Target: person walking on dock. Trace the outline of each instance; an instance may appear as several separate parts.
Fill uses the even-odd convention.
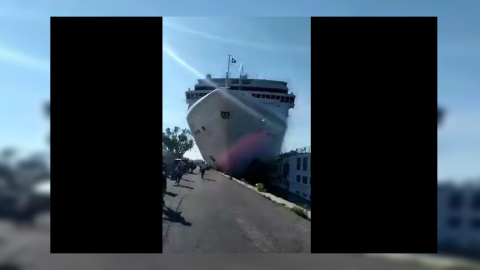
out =
[[[201,178],[204,179],[204,177],[205,171],[207,166],[205,162],[202,162],[200,165]]]
[[[187,171],[187,165],[184,161],[180,161],[176,169],[176,180],[175,184],[178,185],[180,184],[180,181],[182,177]]]
[[[163,205],[165,205],[165,203],[164,199],[167,189],[167,182],[166,167],[166,163],[164,162],[162,162],[162,197]]]

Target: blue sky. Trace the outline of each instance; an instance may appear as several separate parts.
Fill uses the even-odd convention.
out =
[[[41,102],[49,98],[49,15],[118,16],[126,15],[173,16],[236,16],[238,20],[216,19],[195,20],[171,18],[171,24],[199,32],[207,33],[209,37],[173,29],[165,30],[165,40],[184,61],[200,73],[222,74],[225,68],[225,54],[231,53],[240,61],[244,63],[246,72],[263,76],[288,80],[302,103],[308,96],[308,81],[290,70],[290,64],[302,62],[302,49],[308,37],[302,37],[301,18],[294,23],[281,26],[282,35],[273,35],[280,30],[265,20],[247,20],[238,17],[255,16],[433,16],[439,16],[438,61],[438,103],[447,107],[448,113],[445,124],[438,132],[438,179],[450,178],[457,180],[480,176],[480,75],[480,30],[479,1],[423,0],[376,0],[350,1],[343,0],[319,1],[307,0],[245,1],[181,0],[171,1],[149,0],[128,1],[124,0],[103,1],[99,0],[68,1],[52,0],[46,1],[18,0],[5,0],[0,2],[0,147],[11,145],[26,151],[45,148],[44,141],[49,126],[41,114]],[[194,83],[195,76],[172,59],[165,58],[164,67],[170,60],[171,69],[183,76],[177,75],[180,81],[170,81],[171,89],[164,89],[164,94],[183,97],[184,91]],[[305,139],[306,144],[294,137],[295,130],[307,129],[298,118],[305,114],[306,106],[298,106],[292,112],[291,128],[286,143],[287,148],[308,144],[310,138]],[[176,100],[178,107],[164,106],[182,116],[186,110],[184,102]],[[212,36],[223,37],[214,42]],[[166,119],[168,125],[177,123]],[[265,64],[260,63],[260,59],[267,59]],[[253,27],[254,22],[263,26]],[[300,32],[291,32],[296,27]],[[275,46],[270,51],[267,46]],[[169,80],[163,80],[167,86]],[[287,34],[294,35],[290,39]]]
[[[234,78],[239,76],[239,68],[243,64],[244,72],[253,77],[287,81],[290,91],[297,95],[296,102],[296,108],[290,111],[289,127],[284,143],[284,150],[290,150],[301,147],[310,146],[311,136],[310,69],[310,18],[165,18],[164,23],[163,39],[164,47],[163,76],[163,128],[177,126],[188,127],[186,122],[187,108],[185,101],[185,92],[188,88],[192,88],[199,78],[204,78],[205,74],[209,73],[214,77],[223,77],[227,70],[228,53],[238,62],[231,65],[231,74]],[[198,150],[196,146],[186,156],[193,158],[202,158]]]

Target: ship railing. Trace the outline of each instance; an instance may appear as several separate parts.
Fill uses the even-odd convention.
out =
[[[297,148],[294,150],[289,151],[285,152],[280,152],[280,155],[283,154],[294,152],[299,153],[311,153],[311,146],[306,147],[298,148]]]

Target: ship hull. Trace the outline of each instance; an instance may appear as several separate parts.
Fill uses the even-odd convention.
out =
[[[231,175],[238,176],[244,175],[255,161],[262,163],[267,163],[273,160],[280,153],[287,126],[286,120],[276,114],[245,92],[225,89],[216,89],[195,103],[190,109],[187,116],[187,121],[199,149],[205,161],[213,163],[216,168]]]

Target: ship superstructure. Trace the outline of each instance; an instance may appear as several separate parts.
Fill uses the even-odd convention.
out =
[[[216,168],[232,175],[240,175],[245,172],[254,161],[263,162],[268,162],[274,159],[280,152],[287,126],[288,111],[295,106],[295,95],[288,92],[287,82],[262,79],[253,79],[241,74],[239,78],[229,78],[227,71],[227,76],[223,78],[213,78],[208,74],[205,79],[199,79],[193,90],[186,91],[186,99],[189,109],[187,120],[197,145],[205,161],[213,164]]]

